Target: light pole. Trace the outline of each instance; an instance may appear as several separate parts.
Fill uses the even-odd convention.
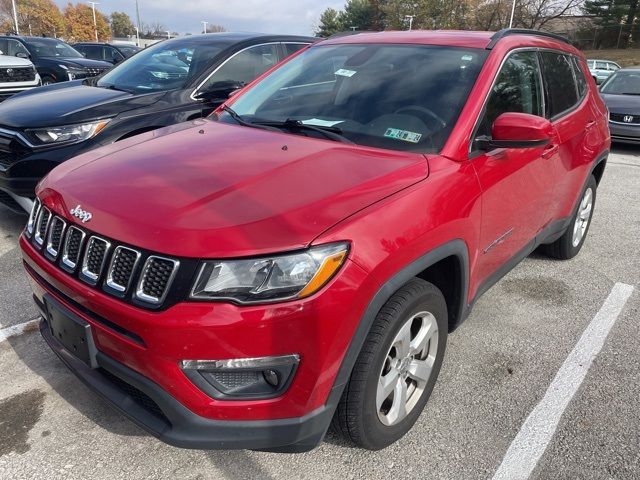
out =
[[[209,22],[205,21],[200,22],[203,24],[203,33],[206,34],[207,32],[207,26]]]
[[[140,40],[139,29],[138,27],[134,27],[136,31],[136,36],[137,42],[136,44],[139,48],[140,46]]]
[[[415,15],[405,15],[405,18],[409,20],[409,31],[413,30],[412,29],[412,26],[413,20],[415,17]]]
[[[12,0],[12,5],[14,21],[15,31],[16,35],[19,35],[19,28],[18,23],[17,10],[15,0]]]
[[[511,13],[510,19],[509,28],[512,28],[516,4],[516,0],[513,0],[512,8]]]
[[[139,10],[138,0],[135,1],[136,10],[137,30],[138,40],[138,44],[139,42],[139,33],[142,29]],[[140,46],[139,43],[138,46]]]
[[[100,4],[98,2],[90,1],[87,2],[92,5],[93,19],[94,24],[95,38],[96,42],[98,42],[99,41],[98,37],[97,24],[95,6]]]

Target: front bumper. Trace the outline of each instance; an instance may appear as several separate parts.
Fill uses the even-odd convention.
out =
[[[333,415],[334,407],[324,406],[301,418],[258,421],[227,421],[213,420],[201,417],[187,409],[158,385],[133,370],[100,352],[96,354],[98,369],[91,368],[71,354],[52,336],[47,323],[43,320],[40,325],[41,334],[51,349],[81,381],[135,423],[159,439],[171,445],[184,448],[207,449],[247,449],[289,452],[301,452],[313,449],[321,442]]]
[[[618,123],[613,122],[609,122],[609,127],[611,136],[611,140],[614,142],[634,144],[640,144],[640,125],[626,125]]]
[[[100,367],[141,391],[155,402],[166,417],[164,425],[113,394],[108,399],[140,425],[169,444],[197,448],[233,448],[276,449],[280,451],[303,451],[314,447],[324,435],[344,385],[335,381],[345,354],[370,297],[359,290],[368,278],[366,272],[348,260],[338,275],[318,294],[303,300],[279,304],[242,307],[227,303],[182,302],[162,311],[149,311],[127,304],[68,275],[42,255],[23,235],[20,241],[25,265],[37,305],[44,311],[45,296],[50,296],[90,325]],[[186,359],[215,360],[285,355],[292,353],[300,355],[300,363],[287,390],[276,398],[231,400],[213,398],[197,386],[179,366]],[[66,361],[68,365],[91,386],[105,396],[105,381],[97,371]]]

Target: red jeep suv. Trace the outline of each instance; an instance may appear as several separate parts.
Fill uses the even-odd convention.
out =
[[[532,31],[507,30],[499,32],[384,32],[333,38],[312,46],[265,75],[218,110],[214,119],[199,120],[151,132],[84,154],[56,168],[37,188],[38,198],[20,242],[36,302],[44,317],[40,329],[49,346],[86,384],[153,435],[175,446],[209,449],[243,448],[284,452],[306,451],[318,445],[331,424],[359,446],[378,450],[401,438],[417,420],[435,386],[449,333],[467,317],[477,298],[538,246],[555,258],[570,259],[582,249],[610,145],[606,112],[581,53],[560,37]]]

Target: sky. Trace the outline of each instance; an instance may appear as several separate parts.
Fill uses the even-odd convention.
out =
[[[141,20],[145,24],[160,22],[170,30],[180,33],[202,33],[202,21],[224,26],[228,31],[242,31],[308,35],[312,34],[322,12],[329,7],[341,10],[346,0],[198,0],[138,0]],[[97,0],[100,4],[96,8],[107,15],[114,11],[123,11],[129,15],[135,23],[135,0]],[[69,0],[54,0],[62,9]]]

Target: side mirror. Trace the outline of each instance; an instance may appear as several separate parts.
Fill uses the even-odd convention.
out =
[[[476,140],[478,148],[486,151],[498,148],[534,148],[543,146],[549,143],[553,135],[554,131],[553,127],[550,121],[541,117],[524,113],[508,112],[500,115],[494,122],[492,126],[492,134],[491,138],[485,137],[480,137]]]
[[[16,57],[25,59],[29,59],[30,57],[31,56],[24,52],[19,52],[15,54]]]
[[[222,82],[217,82],[210,85],[204,90],[198,92],[196,98],[207,101],[220,100],[225,100],[231,96],[237,91],[244,87],[244,82],[228,81],[220,81]]]

